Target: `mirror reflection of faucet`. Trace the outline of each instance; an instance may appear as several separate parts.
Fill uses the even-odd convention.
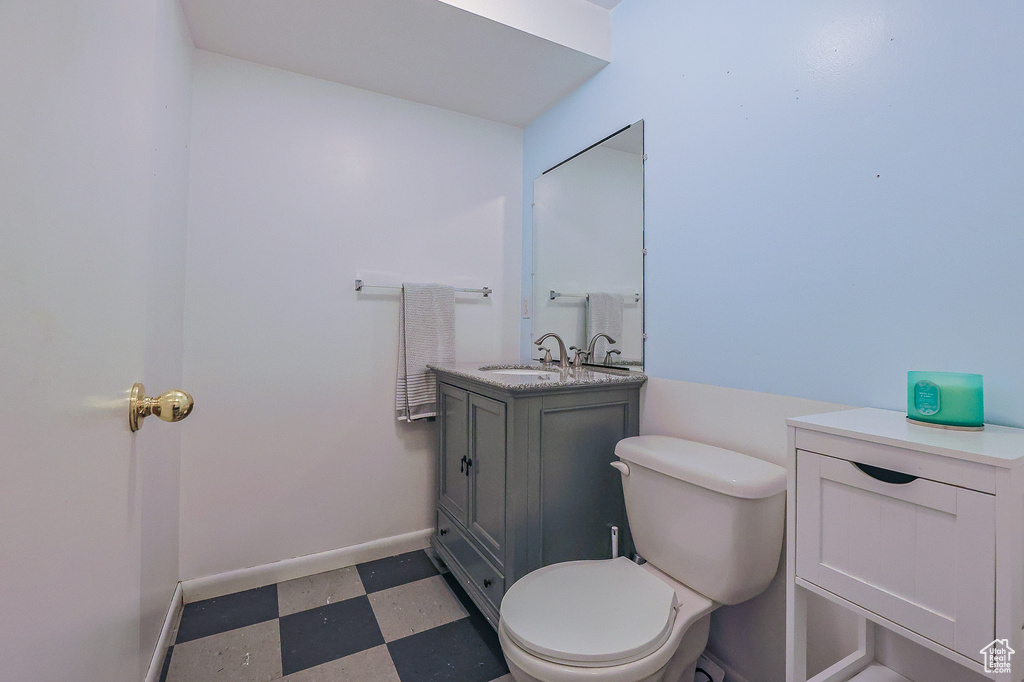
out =
[[[613,364],[612,355],[621,355],[621,351],[617,349],[612,349],[606,352],[603,365],[610,366]]]
[[[587,357],[593,359],[594,355],[594,350],[599,342],[603,336],[608,342],[608,346],[616,341],[603,332],[598,332],[590,342],[587,347]]]
[[[607,334],[599,332],[595,334],[588,344],[587,356],[590,361],[594,361],[595,359],[596,346],[598,341],[602,338],[606,339],[609,345],[617,343],[616,341]],[[606,353],[605,364],[609,364],[607,355]]]

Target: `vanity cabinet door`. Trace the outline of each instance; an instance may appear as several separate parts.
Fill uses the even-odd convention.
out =
[[[506,404],[470,392],[469,397],[470,425],[470,493],[468,530],[497,566],[503,566],[506,513]]]
[[[439,504],[456,520],[467,527],[469,516],[469,477],[466,472],[470,455],[469,442],[469,417],[470,393],[446,384],[439,384],[440,417]]]
[[[603,391],[580,395],[545,395],[531,416],[531,498],[530,507],[532,539],[530,569],[567,561],[610,558],[611,554],[611,526],[617,526],[620,531],[620,553],[628,555],[631,548],[625,511],[620,473],[609,464],[617,459],[613,450],[620,440],[637,434],[638,414],[637,392],[625,391]]]

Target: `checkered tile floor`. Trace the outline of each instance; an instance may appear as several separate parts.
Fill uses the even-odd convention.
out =
[[[177,631],[163,665],[161,682],[422,682],[512,682],[495,633],[450,574],[440,574],[422,550],[342,569],[185,605]]]

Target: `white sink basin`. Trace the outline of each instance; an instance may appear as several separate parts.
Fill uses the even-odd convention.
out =
[[[559,373],[544,370],[526,369],[513,368],[511,369],[485,369],[481,368],[481,370],[492,374],[527,377],[534,378],[541,380],[547,380],[554,379],[559,377]]]

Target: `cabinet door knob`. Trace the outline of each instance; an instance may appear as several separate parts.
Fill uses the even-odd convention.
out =
[[[446,535],[449,531],[450,530],[446,528],[443,528],[439,529],[439,535],[442,536]]]
[[[483,584],[484,588],[488,588],[491,586],[492,582],[490,579],[484,579]]]
[[[466,459],[466,470],[465,472],[468,477],[470,473],[470,468],[473,464],[473,463],[472,459]]]
[[[460,461],[460,473],[465,473],[465,466],[467,461],[467,457],[463,456]]]

